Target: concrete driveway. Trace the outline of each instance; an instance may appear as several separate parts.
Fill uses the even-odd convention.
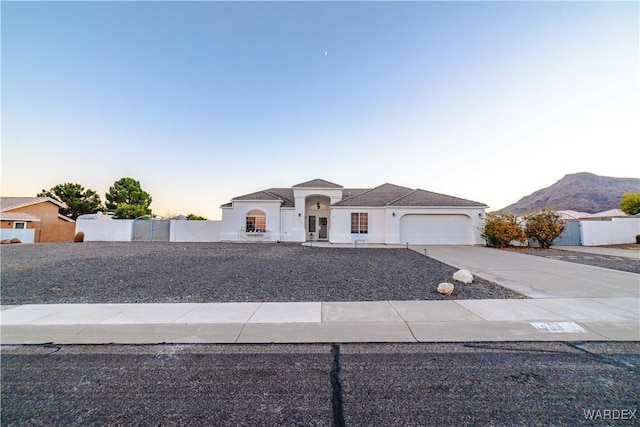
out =
[[[461,269],[467,269],[477,275],[532,298],[589,298],[640,297],[640,275],[596,267],[478,246],[447,246],[431,245],[429,246],[411,246],[413,250],[422,253],[426,250],[429,257]]]

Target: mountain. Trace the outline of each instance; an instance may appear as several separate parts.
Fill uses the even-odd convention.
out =
[[[640,192],[640,178],[619,178],[600,176],[585,172],[566,175],[560,180],[548,187],[537,191],[498,211],[499,214],[510,213],[519,215],[532,210],[538,210],[544,208],[555,210],[572,210],[589,213],[595,213],[618,208],[619,200],[624,193],[631,192]]]

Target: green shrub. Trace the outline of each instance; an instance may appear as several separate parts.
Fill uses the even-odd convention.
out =
[[[509,246],[512,241],[517,241],[524,242],[526,239],[525,233],[519,224],[517,218],[511,214],[500,215],[488,214],[486,220],[482,233],[482,237],[485,239],[488,246],[501,248],[504,247]]]
[[[639,234],[635,236],[636,244],[640,244],[640,234]]]
[[[553,240],[559,236],[564,229],[564,223],[558,214],[554,212],[546,210],[541,210],[541,211],[530,214],[524,217],[526,225],[525,228],[525,233],[528,238],[534,239],[537,241],[541,248],[549,248],[552,244]]]
[[[619,207],[625,214],[630,215],[637,215],[640,211],[640,193],[625,193],[621,198],[619,202]]]
[[[151,214],[151,209],[147,208],[143,205],[135,204],[130,204],[122,203],[117,205],[114,213],[114,217],[118,219],[135,219],[147,215]]]
[[[188,220],[206,220],[206,218],[202,216],[195,214],[191,214],[193,213],[189,214],[188,214],[186,218]]]

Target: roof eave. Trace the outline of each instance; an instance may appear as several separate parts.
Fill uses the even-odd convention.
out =
[[[58,214],[58,218],[68,222],[76,222],[73,219],[61,214]]]
[[[25,207],[37,204],[46,202],[50,202],[54,204],[60,208],[66,208],[67,206],[63,203],[49,197],[44,197],[40,198],[34,198],[34,200],[16,205],[11,206],[0,209],[1,212],[6,212]]]

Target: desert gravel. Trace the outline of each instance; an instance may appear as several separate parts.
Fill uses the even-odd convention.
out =
[[[444,281],[453,281],[452,276],[458,269],[407,249],[306,247],[296,244],[173,243],[165,242],[86,242],[70,243],[3,246],[1,250],[1,293],[3,305],[61,303],[152,303],[259,302],[426,300],[524,298],[519,294],[478,277],[469,285],[458,283],[452,296],[446,297],[435,292],[437,285]]]
[[[566,250],[562,250],[551,248],[546,249],[536,248],[512,248],[504,249],[516,252],[536,256],[549,258],[569,262],[628,272],[635,273],[640,273],[640,259],[615,256],[611,255],[603,255]]]

